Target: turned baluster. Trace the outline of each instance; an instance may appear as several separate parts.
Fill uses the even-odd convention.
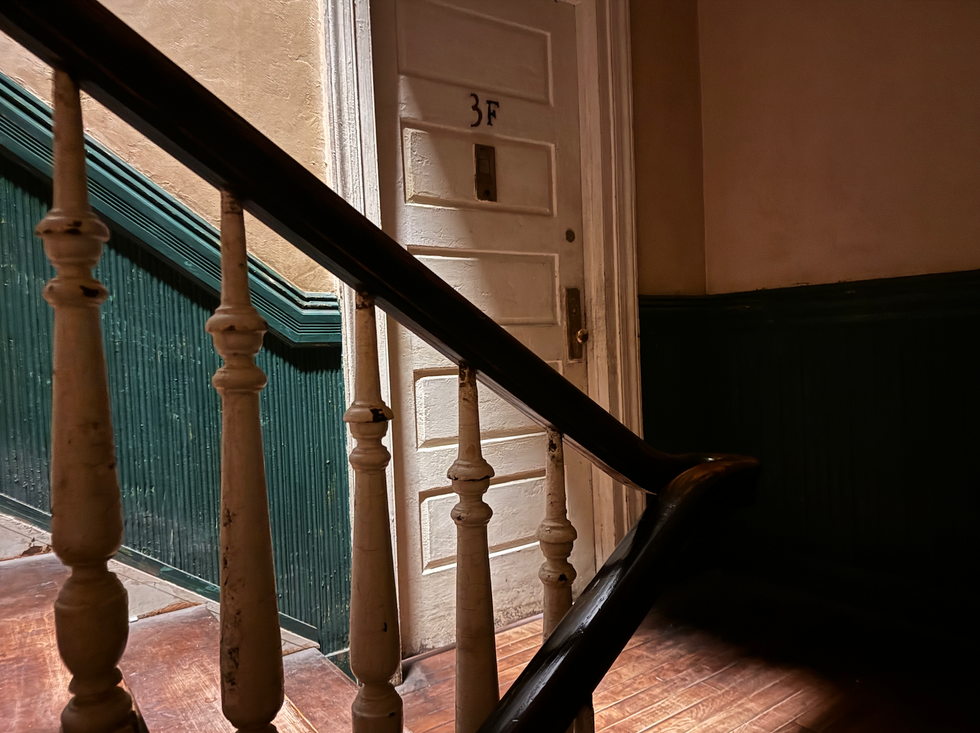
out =
[[[537,534],[541,550],[546,558],[539,571],[539,577],[543,584],[543,638],[547,639],[562,618],[572,606],[572,584],[576,577],[576,571],[568,561],[577,533],[567,516],[562,437],[558,432],[548,429],[547,434],[546,491],[545,517],[539,526]]]
[[[136,717],[130,696],[119,685],[122,676],[117,666],[128,639],[128,593],[106,564],[122,544],[123,527],[105,359],[99,310],[109,293],[91,272],[99,260],[110,232],[89,207],[82,118],[78,86],[65,71],[54,71],[54,184],[52,208],[35,229],[57,274],[45,287],[44,296],[54,311],[51,484],[52,545],[57,555],[72,570],[55,603],[56,640],[62,659],[73,676],[69,688],[73,696],[61,715],[63,733],[99,733],[135,730]]]
[[[538,573],[544,587],[543,620],[543,639],[547,640],[564,615],[572,608],[572,586],[577,574],[569,559],[577,533],[567,516],[567,508],[562,435],[548,428],[547,433],[546,486],[546,498],[545,517],[539,526],[537,535],[545,560]],[[575,720],[571,729],[575,733],[589,733],[594,730],[594,714],[591,704],[584,707]]]
[[[272,722],[283,703],[283,673],[276,587],[259,408],[259,394],[266,383],[266,376],[255,363],[267,327],[251,303],[242,206],[231,193],[221,192],[221,303],[205,326],[224,362],[211,381],[222,399],[221,499],[220,520],[220,662],[222,707],[224,715],[238,731],[275,732]]]
[[[482,456],[480,437],[478,395],[474,372],[467,364],[461,364],[459,371],[458,457],[447,472],[459,501],[452,510],[452,517],[457,527],[456,574],[456,628],[455,733],[475,733],[499,700],[487,529],[493,511],[482,499],[495,472]]]
[[[385,470],[391,456],[382,443],[393,415],[381,396],[375,309],[372,296],[359,292],[355,298],[355,331],[354,400],[344,416],[356,443],[349,457],[355,478],[353,521],[352,584],[350,624],[350,666],[361,686],[351,708],[354,733],[402,733],[402,701],[391,682],[400,665],[400,642]]]

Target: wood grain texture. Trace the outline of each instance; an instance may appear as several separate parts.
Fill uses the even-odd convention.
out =
[[[204,607],[196,607],[141,620],[131,624],[130,641],[121,664],[126,681],[137,699],[148,729],[154,733],[233,733],[234,729],[222,715],[219,682],[219,626],[217,621]],[[317,733],[288,699],[273,722],[280,733]]]
[[[597,691],[596,731],[615,733],[668,730],[685,733],[905,733],[977,730],[969,709],[969,670],[920,663],[892,671],[892,676],[854,676],[843,658],[836,669],[815,669],[783,659],[777,662],[756,653],[746,641],[735,645],[708,632],[673,622],[655,612],[644,622]],[[66,699],[67,674],[54,645],[52,603],[68,571],[51,554],[0,562],[0,623],[6,632],[0,638],[0,715],[12,733],[57,733],[58,714]],[[218,624],[202,606],[148,617],[131,625],[130,646],[120,665],[152,731],[227,732],[231,729],[221,715],[218,685]],[[355,693],[352,683],[314,649],[285,657],[287,701],[276,723],[281,733],[347,733],[350,729],[350,703]],[[454,729],[452,650],[409,661],[403,686],[407,726],[418,733],[449,733]],[[541,619],[496,634],[496,647],[505,687],[541,641]],[[436,684],[426,684],[427,676],[441,676]],[[943,680],[938,689],[930,680]]]
[[[3,630],[0,643],[0,719],[11,733],[34,731],[38,733],[57,733],[59,726],[59,716],[70,697],[67,689],[71,676],[62,663],[56,646],[53,605],[61,585],[70,573],[52,553],[38,556],[0,562],[0,626]]]
[[[804,662],[758,653],[749,639],[734,643],[710,632],[679,623],[655,610],[639,629],[595,692],[595,729],[602,733],[920,733],[935,730],[977,730],[976,723],[963,713],[965,696],[952,687],[947,697],[923,684],[901,685],[882,675],[856,677],[842,657],[838,667],[815,669]],[[453,729],[452,666],[453,654],[452,649],[409,662],[403,687],[406,722],[416,733],[450,733]],[[502,692],[525,665],[540,643],[540,621],[497,634],[497,649]],[[909,680],[917,676],[904,674],[896,676]]]
[[[349,733],[352,724],[351,707],[357,692],[356,684],[350,679],[316,649],[309,649],[283,657],[286,695],[318,733]]]

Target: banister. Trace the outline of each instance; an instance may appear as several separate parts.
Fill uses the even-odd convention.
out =
[[[566,732],[580,710],[646,616],[663,587],[676,555],[707,516],[723,513],[749,501],[760,468],[757,459],[738,456],[720,456],[681,473],[649,505],[638,523],[628,533],[476,733],[559,733]]]
[[[377,304],[450,360],[468,363],[485,383],[543,426],[553,429],[618,480],[654,493],[683,471],[705,459],[695,455],[671,455],[655,450],[463,297],[337,195],[330,188],[95,0],[4,0],[0,5],[0,28],[46,62],[69,70],[84,90],[214,186],[235,192],[245,209],[356,290],[370,292]]]

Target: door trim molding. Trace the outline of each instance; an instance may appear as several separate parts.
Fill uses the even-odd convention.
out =
[[[635,210],[631,57],[629,0],[579,0],[576,5],[580,102],[586,294],[586,308],[591,317],[588,362],[590,396],[633,431],[642,435],[642,413],[639,359],[639,322]],[[643,511],[644,496],[615,482],[600,469],[592,467],[595,553],[597,567],[608,557]]]
[[[591,335],[587,351],[590,396],[637,434],[642,432],[636,255],[629,0],[575,0],[579,74],[586,304]],[[380,185],[377,156],[369,0],[325,0],[325,19],[327,138],[331,147],[330,185],[352,205],[380,226]],[[643,496],[621,486],[596,467],[592,467],[596,567],[579,569],[585,575],[591,575],[621,540],[643,509]],[[386,334],[379,333],[384,400],[391,404]],[[342,287],[343,336],[345,344],[351,344],[350,318],[353,312],[350,290]],[[349,364],[344,364],[347,393],[351,394]],[[389,474],[389,493],[394,489],[393,475]],[[393,543],[397,549],[393,520]]]
[[[323,82],[326,132],[330,160],[328,183],[333,190],[380,228],[381,224],[380,184],[378,164],[370,0],[323,0],[325,61]],[[354,336],[354,290],[340,281],[341,332],[343,345],[342,358],[346,399],[348,408],[354,396],[354,367],[352,359],[357,352]],[[398,543],[394,465],[393,459],[386,468],[391,540],[397,599],[399,592]],[[378,354],[382,397],[386,405],[392,405],[386,316],[378,320]],[[349,470],[350,492],[350,514],[354,515],[354,472]],[[388,430],[382,442],[393,455],[392,436],[394,431]],[[353,448],[352,435],[347,430],[347,453]],[[395,678],[401,682],[400,669]]]

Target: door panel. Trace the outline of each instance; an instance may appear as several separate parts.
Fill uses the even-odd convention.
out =
[[[587,386],[584,359],[568,360],[563,299],[566,288],[583,289],[582,222],[574,7],[551,0],[457,0],[451,3],[428,0],[375,0],[371,8],[383,228],[417,258],[584,391]],[[387,344],[394,418],[392,427],[400,601],[404,652],[410,655],[452,642],[454,633],[455,529],[449,513],[456,500],[445,473],[457,455],[456,368],[408,331],[390,323]],[[484,455],[497,472],[485,497],[495,514],[488,527],[496,624],[504,624],[540,611],[542,592],[537,570],[543,560],[534,535],[544,512],[545,435],[539,426],[481,385],[481,427]],[[580,533],[572,559],[583,582],[594,573],[590,471],[584,460],[570,452],[566,457],[572,521]],[[477,146],[493,148],[482,161]]]

